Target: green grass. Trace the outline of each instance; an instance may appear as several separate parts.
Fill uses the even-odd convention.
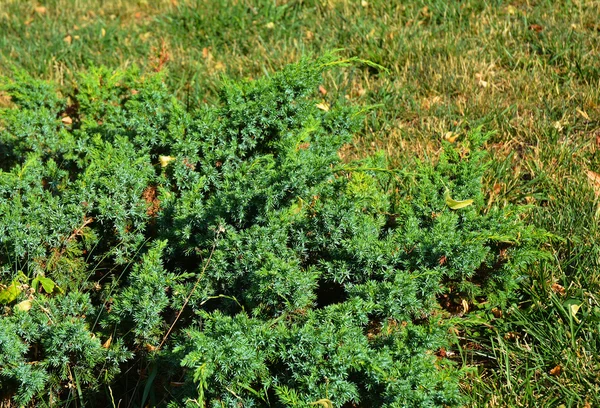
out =
[[[383,104],[370,113],[354,143],[344,152],[349,158],[384,149],[396,165],[404,165],[417,157],[435,159],[443,138],[460,137],[475,127],[497,132],[487,147],[494,162],[486,180],[490,206],[508,203],[532,204],[530,221],[558,236],[549,247],[556,261],[540,263],[522,282],[519,302],[496,316],[475,310],[461,319],[455,358],[472,368],[464,383],[465,392],[472,396],[472,406],[552,406],[579,407],[600,406],[600,215],[593,173],[600,173],[600,2],[596,0],[567,1],[410,1],[290,0],[104,1],[60,0],[35,2],[0,0],[0,74],[10,76],[15,68],[64,84],[66,93],[75,73],[97,64],[116,68],[136,64],[146,71],[168,69],[167,81],[172,90],[190,106],[214,100],[220,77],[252,78],[268,73],[307,54],[319,55],[332,49],[343,48],[342,55],[357,56],[385,66],[389,72],[359,64],[356,68],[335,71],[325,79],[326,99],[331,103],[344,97],[364,106]],[[570,305],[581,305],[574,317]],[[0,105],[10,103],[0,95]]]

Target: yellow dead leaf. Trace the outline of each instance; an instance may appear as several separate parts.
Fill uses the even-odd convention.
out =
[[[68,35],[63,38],[63,41],[70,45],[71,45],[73,39],[71,35]]]
[[[305,33],[305,38],[310,41],[314,39],[314,33],[312,31],[308,30]]]
[[[317,104],[316,107],[321,110],[328,112],[330,108],[329,106],[326,102],[324,102]]]
[[[71,117],[67,116],[64,117],[60,120],[65,124],[69,125],[73,123],[73,121]]]
[[[165,156],[161,155],[160,157],[159,155],[159,161],[162,168],[166,167],[171,161],[175,160],[175,158],[171,156]]]
[[[576,315],[581,307],[583,305],[581,304],[572,304],[569,306],[569,310],[571,315],[574,320],[578,323],[580,322]]]
[[[266,24],[265,23],[265,28],[270,29],[271,29],[275,28],[275,24],[274,22],[270,22]]]
[[[105,28],[102,28],[101,31],[101,36],[104,37],[106,36],[106,32]]]
[[[112,334],[102,345],[103,348],[109,348],[111,344],[112,340]]]
[[[459,136],[459,135],[454,133],[454,132],[449,131],[444,135],[444,139],[449,142],[452,143],[454,143]]]
[[[43,6],[39,6],[34,8],[35,12],[39,14],[45,14],[47,12],[47,8]]]
[[[25,300],[15,305],[15,310],[23,311],[25,312],[30,310],[32,306],[32,301],[30,300]]]
[[[462,299],[461,303],[463,308],[463,312],[466,313],[468,312],[469,308],[468,302],[464,299]]]

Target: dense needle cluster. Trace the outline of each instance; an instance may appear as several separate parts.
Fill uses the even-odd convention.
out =
[[[22,405],[35,405],[105,398],[108,406],[112,398],[169,406],[363,406],[396,407],[452,406],[461,403],[456,366],[434,353],[449,343],[448,317],[458,312],[452,303],[491,308],[504,306],[525,266],[539,258],[540,233],[523,225],[518,207],[487,208],[481,184],[485,163],[482,147],[486,136],[475,130],[457,145],[447,144],[440,160],[403,169],[390,169],[382,154],[353,163],[342,162],[338,152],[358,128],[362,115],[358,109],[340,102],[326,108],[315,96],[324,69],[345,63],[328,56],[314,61],[304,60],[270,76],[253,81],[223,83],[220,105],[189,109],[170,95],[159,74],[145,76],[135,70],[114,72],[101,67],[82,74],[69,96],[63,96],[50,84],[17,74],[2,85],[13,103],[0,111],[0,379],[0,393]]]

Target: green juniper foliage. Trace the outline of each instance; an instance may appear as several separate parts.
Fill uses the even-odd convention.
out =
[[[524,226],[519,207],[487,208],[481,186],[486,161],[482,146],[487,136],[476,130],[462,144],[448,145],[437,163],[424,162],[412,169],[390,169],[382,154],[349,164],[340,160],[340,148],[351,139],[363,116],[357,109],[338,102],[326,110],[315,96],[324,69],[348,63],[329,56],[313,61],[305,60],[256,81],[224,82],[219,106],[189,109],[170,96],[161,73],[147,76],[135,70],[115,72],[100,67],[81,74],[70,95],[61,95],[54,86],[19,73],[3,81],[3,89],[12,97],[12,105],[0,111],[0,304],[0,392],[25,406],[76,400],[83,404],[96,393],[136,403],[178,406],[342,406],[346,404],[388,407],[456,406],[463,401],[458,389],[458,372],[452,363],[433,354],[449,342],[447,315],[463,302],[482,307],[504,306],[526,266],[540,257],[540,233]]]

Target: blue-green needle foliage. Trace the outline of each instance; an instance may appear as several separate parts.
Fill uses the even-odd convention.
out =
[[[60,94],[54,86],[19,73],[1,82],[13,105],[0,110],[0,304],[0,392],[22,405],[50,404],[77,399],[83,403],[98,390],[110,390],[111,398],[176,406],[363,406],[396,407],[452,406],[461,404],[456,367],[433,353],[448,344],[448,324],[443,319],[466,302],[473,307],[503,307],[525,266],[539,259],[541,234],[524,226],[519,208],[487,208],[481,188],[485,159],[481,148],[486,136],[476,131],[456,146],[448,144],[440,160],[406,169],[389,169],[383,155],[345,164],[338,153],[362,121],[361,112],[342,103],[325,104],[315,96],[324,69],[348,63],[329,56],[314,61],[304,60],[269,77],[239,83],[224,81],[219,106],[190,109],[172,97],[163,82],[163,74],[145,75],[135,70],[116,73],[101,67],[82,74],[69,95]]]

